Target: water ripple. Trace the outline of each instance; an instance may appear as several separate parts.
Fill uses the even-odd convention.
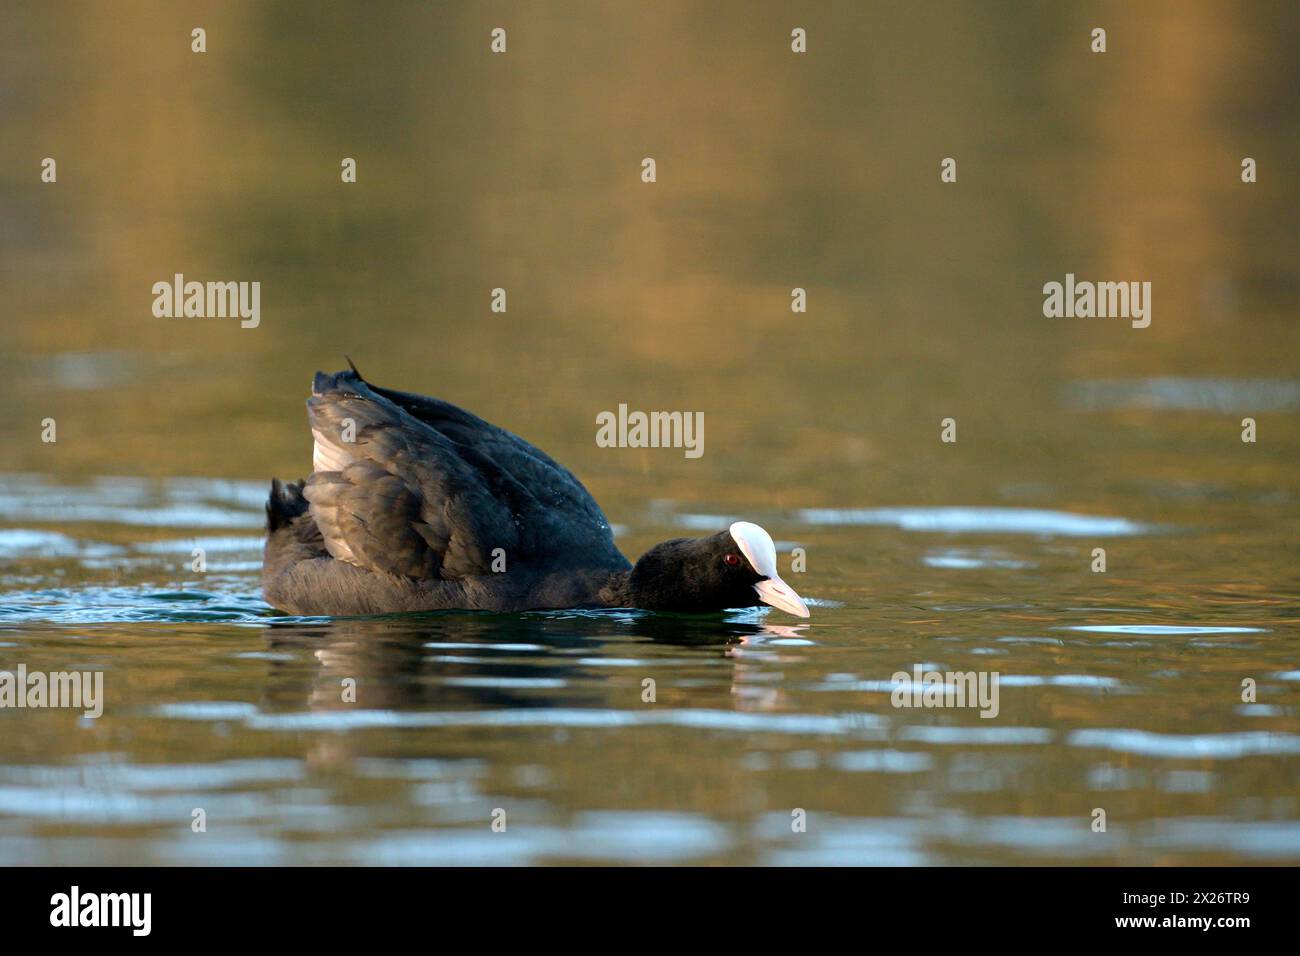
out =
[[[850,526],[875,525],[896,527],[902,530],[918,532],[1015,534],[1043,536],[1072,536],[1097,537],[1140,535],[1153,531],[1154,527],[1119,517],[1080,514],[1055,510],[1000,507],[955,507],[830,508],[804,509],[797,512],[798,518],[808,524]]]
[[[252,729],[282,731],[346,731],[376,728],[477,727],[610,728],[661,725],[739,732],[770,732],[790,734],[846,734],[884,727],[888,720],[873,714],[857,713],[835,716],[807,714],[776,714],[697,709],[632,711],[601,709],[541,709],[423,712],[376,710],[264,713],[252,705],[196,703],[167,704],[152,711],[159,716],[190,720],[237,719]]]
[[[1077,729],[1068,735],[1066,742],[1073,746],[1105,749],[1163,758],[1210,759],[1232,759],[1255,755],[1279,755],[1300,753],[1300,735],[1254,731],[1236,733],[1187,735],[1165,734],[1122,728]]]

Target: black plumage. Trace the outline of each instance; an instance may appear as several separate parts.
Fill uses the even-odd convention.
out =
[[[307,407],[315,443],[314,472],[305,482],[271,483],[262,587],[269,604],[295,614],[349,615],[444,609],[517,610],[606,606],[696,612],[771,603],[806,616],[806,607],[776,576],[774,551],[765,531],[742,522],[706,539],[677,539],[654,547],[633,568],[615,547],[609,524],[596,502],[572,473],[525,440],[440,399],[382,388],[366,382],[353,366],[348,371],[316,375]]]

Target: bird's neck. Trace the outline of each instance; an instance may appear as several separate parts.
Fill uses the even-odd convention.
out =
[[[606,606],[636,608],[654,611],[687,610],[700,603],[696,585],[683,575],[683,554],[692,544],[685,539],[678,539],[655,546],[643,555],[630,570],[620,570],[613,572],[601,592]]]
[[[631,569],[612,572],[607,580],[600,590],[598,596],[601,603],[607,607],[636,607],[633,597],[631,583]]]

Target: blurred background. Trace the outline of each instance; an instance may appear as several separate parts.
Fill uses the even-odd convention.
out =
[[[444,841],[495,794],[521,787],[550,842],[510,844],[509,862],[564,857],[569,840],[635,861],[665,838],[688,859],[755,862],[1210,861],[1300,858],[1296,637],[1300,351],[1297,197],[1300,23],[1292,3],[542,3],[10,2],[0,22],[0,637],[28,665],[68,666],[70,640],[129,701],[88,729],[66,713],[0,714],[29,728],[0,745],[0,860],[52,861],[65,851],[186,862],[376,861],[374,827],[409,827],[433,841],[401,862],[502,861],[500,845]],[[391,693],[376,714],[638,709],[639,667],[662,666],[674,707],[710,713],[871,717],[811,729],[682,719],[647,728],[572,731],[561,717],[521,732],[425,722],[408,731],[265,723],[330,696],[337,673],[307,630],[271,649],[257,583],[258,509],[270,476],[303,477],[312,448],[303,406],[314,371],[340,369],[346,352],[373,382],[450,399],[538,444],[584,479],[632,557],[655,541],[748,516],[809,556],[794,585],[818,602],[808,629],[740,628],[749,677],[737,680],[735,651],[665,649],[646,623],[493,625],[442,620],[398,640],[330,631],[325,645]],[[914,663],[988,663],[1029,681],[1002,713],[1012,737],[991,743],[977,718],[944,739],[869,687]],[[216,789],[271,800],[232,807],[243,828],[197,850],[159,841],[177,812],[143,767],[244,760]],[[596,414],[618,407],[705,412],[705,453],[596,447]],[[1069,273],[1093,281],[1151,281],[1152,321],[1044,318],[1042,286]],[[151,285],[173,277],[261,282],[261,320],[154,318]],[[480,782],[447,818],[367,784],[386,774]],[[1103,848],[1070,829],[1098,803],[1095,788],[1128,801],[1129,829]],[[792,800],[836,817],[830,843],[777,841]],[[498,665],[419,650],[445,642],[504,645]],[[873,757],[837,757],[859,734],[881,732],[893,744]],[[1269,710],[1237,711],[1243,676],[1269,687]],[[190,545],[207,542],[217,572],[198,584],[188,570]],[[1111,554],[1107,575],[1088,570],[1097,545]],[[507,29],[507,53],[489,52],[492,28]],[[957,420],[957,444],[939,442],[944,417]],[[1107,53],[1090,52],[1092,28],[1107,29]],[[40,182],[42,158],[57,159],[57,183]],[[790,52],[792,28],[806,29],[808,53]],[[1241,182],[1242,158],[1257,160],[1258,183]],[[807,313],[791,313],[793,287],[807,289]],[[939,182],[944,157],[957,159],[957,182]],[[43,418],[57,420],[57,443],[40,442]],[[641,182],[642,158],[657,160],[657,183]],[[489,310],[495,287],[507,289],[508,312]],[[1258,442],[1240,441],[1245,416],[1257,420]],[[340,181],[343,158],[357,160],[357,182]],[[191,52],[193,28],[206,30],[207,53]],[[84,765],[111,768],[87,785]]]

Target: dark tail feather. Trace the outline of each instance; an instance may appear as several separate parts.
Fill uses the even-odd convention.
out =
[[[365,395],[368,385],[353,365],[351,369],[333,373],[317,371],[313,379],[312,392],[313,396],[319,396],[336,391],[361,395]]]
[[[273,532],[308,511],[308,503],[302,493],[303,481],[283,483],[278,479],[273,479],[270,494],[266,503],[267,523],[268,532]]]

